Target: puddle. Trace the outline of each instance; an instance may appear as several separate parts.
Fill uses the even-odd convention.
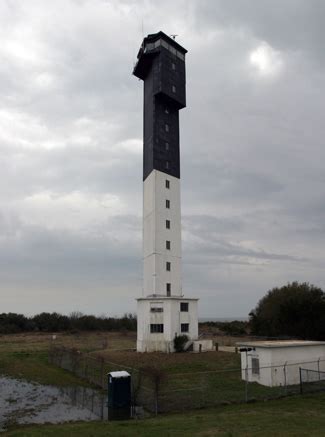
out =
[[[72,389],[68,389],[51,386],[47,386],[7,377],[0,375],[0,429],[5,428],[5,424],[14,422],[20,424],[27,424],[60,423],[68,421],[85,421],[98,420],[101,418],[89,409],[76,405],[68,394]],[[79,388],[83,392],[91,390]],[[72,388],[76,393],[78,388]],[[93,391],[93,399],[95,393]]]

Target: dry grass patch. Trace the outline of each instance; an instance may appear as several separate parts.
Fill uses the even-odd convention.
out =
[[[223,352],[187,353],[176,353],[172,354],[158,353],[139,353],[132,351],[112,351],[106,350],[99,352],[93,352],[94,355],[102,357],[107,361],[137,369],[148,366],[153,366],[158,367],[172,373],[200,372],[240,368],[240,355]]]

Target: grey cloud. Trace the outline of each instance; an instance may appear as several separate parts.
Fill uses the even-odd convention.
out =
[[[142,141],[142,83],[130,76],[136,51],[141,41],[141,20],[147,33],[159,30],[179,34],[178,41],[188,47],[187,66],[188,107],[181,112],[182,196],[184,251],[184,293],[201,296],[201,316],[244,316],[270,287],[292,280],[305,280],[324,287],[324,164],[325,159],[323,117],[325,108],[323,62],[324,56],[323,1],[282,1],[280,6],[267,1],[168,1],[158,5],[153,1],[58,1],[45,6],[41,0],[28,2],[1,2],[0,13],[3,62],[0,67],[0,160],[2,172],[0,191],[0,242],[1,306],[5,311],[72,310],[118,313],[135,309],[134,298],[141,293],[142,270],[141,261],[142,153],[127,148]],[[249,55],[263,39],[282,54],[283,69],[274,78],[259,77],[249,63]],[[50,200],[29,200],[47,192]],[[106,194],[119,200],[111,204],[102,199]],[[74,199],[75,192],[83,198],[79,202]]]
[[[325,13],[325,6],[323,0],[312,0],[307,2],[303,0],[287,0],[280,3],[282,4],[276,4],[267,0],[262,0],[258,2],[252,2],[249,0],[238,2],[234,0],[225,1],[219,0],[212,3],[208,0],[204,0],[197,3],[198,26],[206,25],[242,29],[254,34],[257,38],[269,42],[279,49],[297,52],[304,51],[306,56],[312,55],[315,61],[324,60],[324,35],[323,22],[322,18]]]

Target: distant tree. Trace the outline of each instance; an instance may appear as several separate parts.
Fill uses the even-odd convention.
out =
[[[33,322],[22,314],[10,313],[2,313],[0,316],[0,333],[6,334],[13,333],[17,333],[26,331],[30,330],[31,331],[35,329],[35,326]]]
[[[325,295],[322,289],[308,283],[303,283],[293,282],[279,288],[274,288],[267,293],[258,303],[254,310],[249,314],[250,318],[251,332],[256,335],[275,337],[283,336],[296,337],[306,339],[325,340]]]
[[[229,322],[211,321],[202,322],[199,324],[201,330],[205,330],[210,328],[214,328],[229,336],[238,336],[247,335],[249,332],[249,325],[248,321],[242,321],[234,320]]]
[[[49,313],[43,312],[33,317],[33,321],[38,330],[43,331],[49,332],[56,331],[62,331],[66,330],[70,328],[70,321],[69,317],[56,313]]]
[[[81,330],[87,330],[91,331],[96,330],[100,330],[101,328],[100,320],[93,315],[82,315],[78,320],[76,324],[76,327]]]
[[[4,313],[0,314],[0,333],[4,334],[34,331],[50,332],[61,331],[68,331],[76,333],[80,331],[92,331],[96,330],[107,331],[121,331],[125,332],[132,331],[136,331],[137,325],[137,319],[135,314],[126,314],[122,317],[107,317],[103,315],[99,317],[92,315],[86,315],[79,312],[73,312],[68,316],[54,312],[54,313],[43,312],[32,317],[27,317],[21,314],[11,313]]]

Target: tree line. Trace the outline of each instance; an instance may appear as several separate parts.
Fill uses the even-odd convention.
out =
[[[201,327],[214,327],[229,335],[250,335],[276,338],[285,337],[315,340],[325,340],[325,293],[321,288],[307,283],[292,282],[280,287],[276,287],[268,291],[266,295],[258,302],[256,306],[249,314],[249,322],[243,321],[221,322],[204,322]],[[122,317],[112,317],[87,315],[77,312],[72,313],[67,316],[55,312],[51,313],[44,312],[31,317],[27,317],[21,314],[11,313],[0,314],[0,334],[38,331],[42,332],[75,331],[119,331],[123,330],[136,331],[137,327],[136,314],[126,314]]]
[[[137,322],[136,315],[130,313],[120,317],[109,317],[103,316],[99,317],[92,315],[87,315],[77,312],[72,313],[69,315],[63,315],[55,312],[51,313],[43,312],[34,316],[28,317],[22,314],[12,313],[4,313],[0,314],[0,333],[3,334],[27,332],[48,332],[71,331],[119,331],[123,330],[136,331]]]

